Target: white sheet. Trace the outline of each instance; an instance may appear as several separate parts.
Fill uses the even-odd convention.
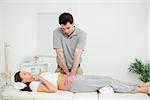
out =
[[[107,95],[97,94],[96,92],[80,93],[75,93],[64,91],[59,91],[56,93],[50,93],[34,92],[25,92],[17,90],[12,87],[7,87],[7,89],[6,87],[2,93],[2,95],[4,99],[13,100],[150,100],[150,96],[149,98],[148,95],[140,93],[132,94],[115,93],[113,95],[109,95],[105,96]]]

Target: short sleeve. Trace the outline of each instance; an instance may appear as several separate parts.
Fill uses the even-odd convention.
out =
[[[30,88],[33,92],[37,92],[38,87],[41,82],[39,81],[32,81],[29,86]]]
[[[54,49],[58,48],[62,48],[61,35],[58,30],[59,29],[57,29],[53,31],[53,47]]]
[[[83,49],[84,50],[85,49],[86,41],[86,33],[82,33],[84,34],[81,34],[77,43],[77,44],[76,48],[79,49]]]

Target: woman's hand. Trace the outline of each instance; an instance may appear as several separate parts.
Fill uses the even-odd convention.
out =
[[[41,80],[42,79],[44,78],[38,75],[36,76],[34,76],[34,80],[37,81]]]

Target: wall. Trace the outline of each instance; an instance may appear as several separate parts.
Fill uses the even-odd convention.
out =
[[[4,8],[4,16],[6,20],[5,21],[5,26],[4,33],[6,37],[6,39],[10,46],[9,50],[9,54],[10,60],[9,67],[11,68],[12,72],[16,72],[17,69],[18,71],[19,65],[24,58],[25,57],[34,53],[35,51],[35,37],[36,39],[35,32],[35,23],[34,21],[36,20],[34,16],[34,12],[33,14],[32,11],[31,7],[27,5],[28,6],[22,7],[22,5],[20,4],[9,4],[5,3],[3,4]]]
[[[0,4],[0,72],[4,71],[4,66],[3,68],[4,64],[4,56],[3,53],[4,55],[3,50],[4,50],[3,45],[4,45],[3,42],[4,38],[3,29],[3,8]]]
[[[116,3],[116,4],[86,4],[79,7],[80,9],[79,15],[83,13],[84,11],[84,14],[77,20],[82,24],[80,24],[88,33],[87,49],[85,53],[84,65],[85,69],[88,73],[90,72],[91,74],[96,73],[94,74],[108,75],[121,80],[125,80],[132,81],[134,78],[128,71],[127,69],[132,61],[133,61],[136,56],[140,59],[146,60],[147,56],[147,24],[147,11],[146,6],[145,4],[123,3],[119,3],[121,4]],[[88,11],[85,11],[88,7],[93,10],[92,11],[90,15]],[[99,9],[98,11],[95,9]]]
[[[97,74],[102,75],[111,76],[118,79],[127,81],[132,82],[138,81],[133,74],[129,73],[127,69],[136,56],[146,62],[148,56],[148,52],[147,15],[147,5],[145,1],[139,0],[123,0],[114,2],[109,0],[105,1],[90,1],[86,2],[82,1],[80,2],[70,1],[63,2],[59,1],[53,1],[51,2],[38,0],[38,2],[32,1],[23,1],[25,0],[17,1],[6,1],[7,2],[3,2],[4,9],[5,27],[4,32],[7,41],[10,45],[10,65],[13,73],[16,72],[19,67],[20,62],[26,57],[35,54],[38,45],[37,42],[37,13],[60,13],[66,11],[71,12],[75,16],[75,20],[76,26],[81,28],[86,31],[88,36],[87,41],[86,49],[83,55],[83,61],[82,65],[84,70],[86,74]]]
[[[148,61],[150,64],[150,1],[148,1],[148,27],[147,25],[148,29]]]

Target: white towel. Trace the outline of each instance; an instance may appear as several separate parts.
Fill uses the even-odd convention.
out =
[[[15,82],[17,83],[14,83],[14,87],[17,89],[24,89],[27,85],[23,83],[19,82]]]
[[[100,89],[99,88],[99,92],[103,95],[113,95],[114,93],[114,91],[112,87],[104,87]]]

